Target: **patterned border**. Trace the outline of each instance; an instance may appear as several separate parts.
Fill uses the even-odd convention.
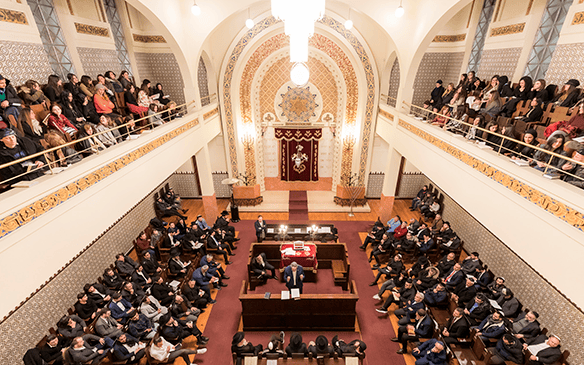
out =
[[[258,196],[260,197],[249,199],[234,199],[236,205],[241,206],[253,206],[260,205],[263,201],[263,196]]]
[[[460,42],[465,40],[466,38],[466,34],[459,34],[457,35],[439,35],[435,36],[432,42],[436,42],[440,43],[445,42]]]
[[[439,148],[486,176],[533,203],[567,223],[584,232],[584,215],[580,212],[533,188],[529,185],[518,180],[502,172],[482,161],[437,138],[407,122],[400,119],[398,125]]]
[[[133,34],[133,39],[135,42],[148,43],[167,43],[164,37],[160,35],[147,35]]]
[[[52,192],[44,197],[12,214],[5,217],[0,220],[0,238],[4,237],[9,234],[50,210],[72,198],[86,189],[125,167],[131,163],[151,152],[192,128],[199,124],[198,119],[195,119],[182,126],[152,141],[146,145],[140,147],[96,170],[58,190]]]
[[[523,32],[523,31],[525,27],[525,23],[519,23],[517,24],[509,25],[491,29],[490,35],[491,37],[498,36],[514,34]]]
[[[394,119],[394,115],[391,114],[380,108],[379,109],[378,113],[382,116],[393,121]]]
[[[584,12],[577,12],[579,13],[575,13],[572,21],[571,25],[575,25],[584,24]]]
[[[351,204],[351,199],[344,199],[337,196],[334,196],[334,203],[341,206],[350,206]],[[353,205],[354,206],[365,206],[367,203],[367,199],[363,198],[364,199],[358,199],[354,200]]]
[[[4,8],[0,9],[0,21],[18,24],[27,25],[29,24],[25,14],[26,13],[18,11],[7,9],[2,9]]]
[[[219,112],[218,107],[217,107],[212,110],[206,113],[204,113],[203,118],[205,120],[209,119],[211,117]]]
[[[76,32],[81,34],[85,34],[98,36],[105,37],[109,37],[109,30],[110,29],[101,27],[85,24],[83,24],[75,22],[74,25],[75,23]]]
[[[373,118],[373,112],[375,101],[375,80],[374,71],[368,56],[362,44],[350,31],[345,28],[343,24],[325,15],[320,23],[334,30],[346,39],[351,45],[361,60],[366,77],[367,83],[367,98],[363,131],[359,171],[360,181],[364,181],[366,164],[368,155]],[[260,21],[251,29],[238,41],[231,54],[225,71],[223,85],[223,92],[228,142],[229,140],[229,153],[232,174],[236,176],[238,172],[237,161],[237,142],[235,138],[235,134],[231,96],[231,86],[236,64],[244,49],[248,45],[252,39],[264,30],[278,22],[274,17],[269,17]]]

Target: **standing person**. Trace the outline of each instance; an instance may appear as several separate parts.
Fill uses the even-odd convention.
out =
[[[260,243],[265,239],[266,229],[266,223],[261,215],[259,215],[257,220],[254,224],[255,230],[256,232],[257,242]]]
[[[287,288],[290,290],[294,288],[298,288],[301,295],[303,291],[303,286],[304,272],[302,266],[297,264],[296,262],[292,262],[290,265],[285,268],[284,273],[284,279],[286,283]]]

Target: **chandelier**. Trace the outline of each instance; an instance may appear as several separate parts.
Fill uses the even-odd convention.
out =
[[[285,27],[285,34],[290,37],[290,61],[295,63],[291,73],[291,78],[294,83],[299,86],[307,83],[309,73],[308,69],[304,63],[308,61],[308,40],[314,33],[315,25],[313,24],[324,16],[325,8],[325,0],[271,0],[272,15],[277,19],[284,21]]]

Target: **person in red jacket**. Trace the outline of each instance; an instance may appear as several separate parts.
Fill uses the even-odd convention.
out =
[[[61,107],[57,104],[53,104],[51,107],[51,114],[49,118],[48,123],[49,129],[53,129],[59,131],[65,136],[69,136],[74,139],[77,133],[77,129],[62,113]]]

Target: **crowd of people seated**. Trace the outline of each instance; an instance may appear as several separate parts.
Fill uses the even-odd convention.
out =
[[[479,80],[472,71],[462,75],[457,85],[450,83],[444,88],[442,80],[438,80],[435,87],[421,109],[415,112],[418,116],[426,119],[432,124],[454,133],[462,134],[469,140],[484,144],[502,155],[515,160],[521,160],[530,166],[545,173],[548,178],[559,178],[577,187],[584,188],[584,167],[572,162],[533,148],[537,147],[575,160],[580,162],[584,161],[584,146],[580,137],[584,137],[584,96],[578,80],[570,79],[563,86],[547,85],[545,79],[539,79],[534,82],[529,76],[522,77],[517,85],[511,84],[506,76],[495,75],[489,80]]]
[[[182,357],[186,364],[191,364],[188,355],[206,353],[205,345],[209,340],[197,326],[198,317],[208,306],[216,302],[211,296],[211,289],[219,290],[227,285],[224,281],[230,279],[225,273],[225,264],[232,264],[227,258],[223,264],[214,258],[221,252],[220,245],[226,244],[230,250],[238,248],[234,245],[238,238],[229,238],[233,230],[227,214],[221,214],[211,228],[200,214],[188,227],[183,218],[167,223],[157,218],[151,220],[147,230],[139,234],[134,243],[134,249],[139,260],[134,260],[127,254],[116,254],[114,263],[104,270],[103,276],[96,281],[84,285],[69,313],[60,319],[56,330],[50,329],[50,335],[42,340],[37,347],[28,351],[24,359],[26,365],[41,364],[39,358],[52,365],[86,363],[97,364],[108,355],[112,361],[123,361],[127,364],[137,364],[145,355],[162,362],[172,362],[175,358]],[[187,210],[182,208],[179,198],[170,187],[163,196],[166,203],[185,214]],[[197,348],[180,348],[183,340],[191,336],[196,337]],[[236,255],[229,251],[229,256]]]
[[[43,175],[49,163],[63,167],[68,166],[79,161],[83,158],[118,144],[147,127],[155,127],[181,116],[176,105],[163,90],[159,82],[154,87],[148,79],[144,80],[138,89],[127,71],[123,71],[118,79],[113,71],[106,71],[105,76],[100,74],[94,81],[90,76],[83,75],[80,81],[75,74],[68,74],[65,84],[58,75],[50,75],[45,86],[34,80],[27,80],[24,85],[14,86],[4,76],[0,75],[0,154],[0,165],[53,148],[63,147],[47,155],[51,160],[47,161],[45,156],[0,170],[0,191],[21,180],[31,180]],[[147,117],[148,121],[136,126],[135,119]],[[79,140],[77,144],[64,146],[66,143]]]
[[[324,334],[317,336],[314,341],[310,341],[307,345],[303,340],[301,333],[296,332],[292,334],[288,345],[284,349],[285,339],[285,334],[282,330],[279,334],[275,334],[271,336],[269,341],[265,348],[262,344],[254,345],[250,342],[246,340],[244,332],[238,332],[234,334],[232,341],[231,350],[234,356],[235,361],[235,365],[242,365],[244,356],[253,356],[266,357],[269,359],[276,359],[280,357],[309,357],[313,358],[322,357],[335,357],[350,356],[357,357],[361,359],[365,357],[366,344],[361,340],[355,340],[348,342],[335,336],[332,339],[330,343]]]
[[[375,259],[377,263],[371,268],[377,271],[376,279],[369,285],[377,285],[381,278],[382,284],[373,299],[384,304],[375,310],[382,314],[388,314],[393,303],[397,304],[392,314],[397,317],[399,326],[396,337],[391,340],[402,344],[398,354],[407,353],[408,343],[414,343],[412,353],[417,359],[416,364],[428,364],[427,360],[419,360],[423,356],[431,356],[434,365],[447,365],[446,349],[453,344],[469,344],[480,340],[490,358],[488,364],[504,364],[506,360],[518,364],[528,363],[534,365],[553,364],[562,357],[559,337],[547,334],[537,321],[538,313],[534,311],[524,310],[503,277],[495,277],[481,261],[479,252],[472,252],[461,261],[462,243],[449,222],[443,220],[438,208],[434,217],[427,223],[423,220],[410,219],[409,224],[398,216],[391,218],[386,225],[378,221],[364,242],[363,249],[372,244],[369,260]],[[410,209],[414,211],[437,201],[436,195],[425,185],[413,200]],[[413,265],[407,268],[404,262],[405,255]],[[388,291],[390,296],[383,296]]]

